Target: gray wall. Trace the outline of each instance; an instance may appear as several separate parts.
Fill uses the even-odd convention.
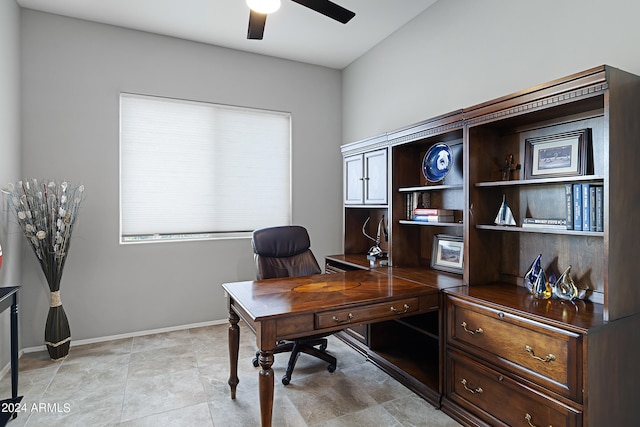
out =
[[[640,57],[638,53],[640,2],[627,0],[547,0],[525,1],[497,0],[440,0],[344,70],[343,77],[344,141],[354,141],[412,124],[431,117],[476,104],[599,65],[606,64],[640,75]]]
[[[249,239],[154,244],[118,245],[119,91],[124,91],[293,112],[293,222],[308,226],[314,251],[320,262],[325,255],[342,251],[341,206],[341,73],[336,70],[283,60],[33,11],[24,9],[21,18],[22,82],[22,163],[24,176],[50,177],[85,183],[87,196],[77,222],[61,287],[62,301],[71,323],[72,341],[227,319],[226,303],[220,283],[254,278],[251,246]],[[25,249],[23,266],[24,298],[22,313],[22,347],[42,345],[48,302],[45,282],[33,255]],[[188,208],[188,201],[181,202],[178,194],[165,195],[176,199],[176,208]]]
[[[19,22],[20,10],[15,1],[0,1],[0,189],[4,188],[6,183],[20,172],[20,72],[19,65],[20,51]],[[3,262],[0,271],[0,286],[14,286],[20,283],[20,258],[21,237],[17,228],[6,213],[5,196],[0,192],[0,244],[3,249]],[[8,364],[10,355],[9,328],[9,310],[6,310],[0,317],[0,369]]]

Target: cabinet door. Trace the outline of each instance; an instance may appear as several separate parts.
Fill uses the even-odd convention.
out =
[[[364,186],[363,182],[364,178],[363,163],[363,154],[349,156],[344,158],[344,204],[363,204],[364,200]]]
[[[364,204],[387,204],[387,149],[369,152],[364,154],[365,171],[364,178]]]

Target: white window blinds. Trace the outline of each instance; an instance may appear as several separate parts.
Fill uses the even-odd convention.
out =
[[[286,113],[122,93],[120,99],[121,118],[120,141],[120,153],[121,241],[194,237],[216,237],[232,235],[268,226],[290,224],[291,210],[290,154],[291,140],[291,114]]]

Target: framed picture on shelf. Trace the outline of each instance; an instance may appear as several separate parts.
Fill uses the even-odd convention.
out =
[[[589,145],[590,129],[582,129],[582,130],[541,137],[529,138],[525,140],[525,148],[527,163],[525,174],[526,179],[533,179],[564,176],[581,175],[585,174],[587,159],[586,151]]]
[[[456,236],[440,234],[435,234],[433,241],[433,246],[431,260],[431,268],[438,270],[455,273],[462,274],[463,270],[463,261],[464,247],[463,238],[460,236]]]

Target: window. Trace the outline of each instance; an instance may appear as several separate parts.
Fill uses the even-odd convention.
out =
[[[120,242],[161,241],[183,239],[224,238],[244,236],[255,229],[269,226],[291,224],[291,114],[287,113],[157,97],[122,93],[120,97]]]

